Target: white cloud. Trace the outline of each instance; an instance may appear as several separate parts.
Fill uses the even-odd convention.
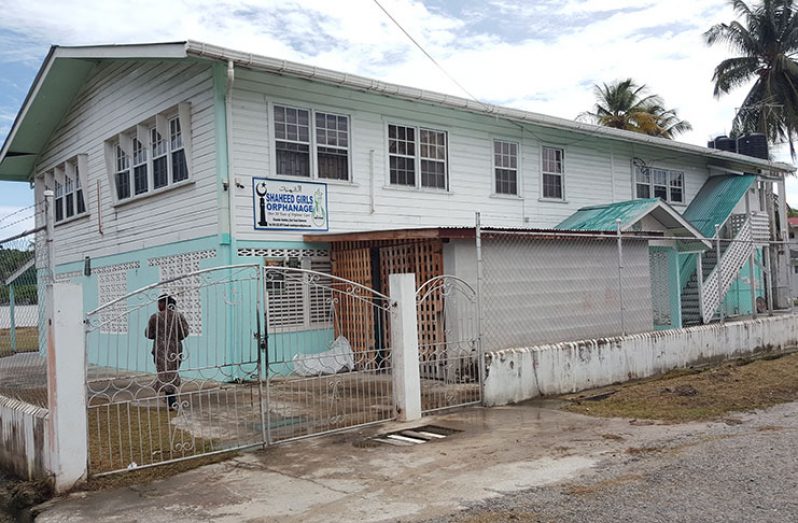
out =
[[[436,3],[434,9],[420,0],[380,0],[383,5],[457,80],[480,99],[571,119],[592,105],[592,84],[630,77],[648,85],[695,127],[680,140],[703,145],[711,137],[728,131],[734,110],[743,98],[744,89],[717,100],[712,95],[711,75],[715,65],[727,55],[727,49],[706,47],[701,34],[712,25],[735,17],[725,0],[565,0],[462,2]],[[23,2],[0,0],[0,60],[30,59],[32,43],[41,57],[50,41],[66,45],[182,40],[190,38],[265,55],[290,59],[403,84],[463,95],[387,18],[372,0],[337,2],[326,0],[203,0],[122,2],[118,0],[88,0]]]

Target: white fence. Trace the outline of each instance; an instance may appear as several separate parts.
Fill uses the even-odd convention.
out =
[[[540,396],[570,393],[620,382],[652,376],[682,367],[740,357],[764,351],[777,353],[798,347],[798,315],[786,314],[780,316],[618,337],[543,345],[535,347],[495,351],[486,354],[485,404],[489,406],[504,405]]]

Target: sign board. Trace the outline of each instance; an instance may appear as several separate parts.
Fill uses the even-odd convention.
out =
[[[279,180],[264,178],[253,178],[253,194],[254,228],[258,230],[290,230],[294,229],[324,231],[328,229],[327,185],[322,183]]]

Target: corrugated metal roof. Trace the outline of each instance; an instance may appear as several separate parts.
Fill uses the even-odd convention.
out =
[[[683,217],[699,230],[704,237],[713,237],[715,233],[715,224],[723,224],[743,196],[756,179],[755,175],[726,175],[710,177],[684,212]]]
[[[612,231],[616,229],[616,220],[620,219],[622,230],[636,221],[657,206],[659,199],[639,199],[607,204],[585,207],[578,210],[555,227],[556,229],[567,230],[600,231]]]

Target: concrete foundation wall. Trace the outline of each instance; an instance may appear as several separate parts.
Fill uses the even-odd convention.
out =
[[[490,406],[503,405],[545,395],[569,393],[663,373],[676,368],[749,355],[760,352],[780,352],[798,346],[798,315],[784,315],[774,317],[647,333],[628,336],[543,345],[529,348],[510,349],[486,353],[485,403]]]
[[[0,396],[0,460],[0,468],[10,472],[23,479],[40,479],[50,477],[47,462],[47,452],[49,447],[47,439],[48,410],[16,400]]]

